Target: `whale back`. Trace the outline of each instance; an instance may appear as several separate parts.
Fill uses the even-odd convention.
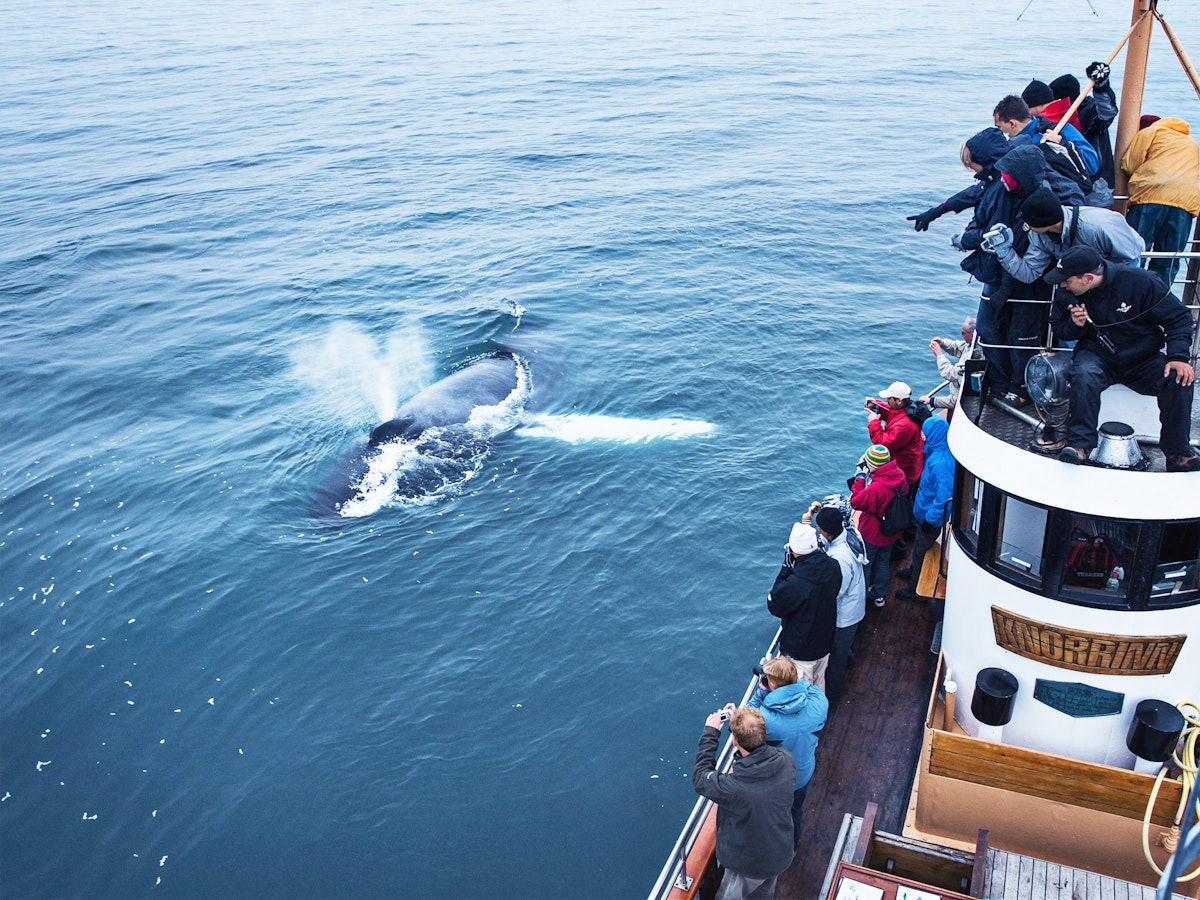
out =
[[[454,372],[420,391],[401,406],[394,421],[408,420],[419,432],[431,427],[466,423],[475,407],[496,405],[505,399],[518,387],[517,363],[511,355],[503,355],[482,359]]]
[[[422,430],[410,417],[397,417],[381,424],[371,431],[368,442],[368,448],[374,448],[383,443],[401,439],[412,440],[419,436]]]

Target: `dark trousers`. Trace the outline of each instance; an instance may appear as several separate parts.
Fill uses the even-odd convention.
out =
[[[984,376],[987,390],[1002,393],[1013,389],[1012,353],[1008,350],[988,345],[1007,344],[1008,320],[1009,311],[1006,307],[1006,298],[999,294],[999,285],[984,284],[976,316],[976,332],[988,365]]]
[[[942,530],[940,526],[929,525],[926,521],[918,524],[912,558],[910,584],[915,588],[919,580],[922,568],[922,563],[927,552],[936,542]]]
[[[887,596],[892,544],[882,545],[876,545],[864,539],[864,548],[868,561],[865,568],[868,600]]]
[[[1070,372],[1070,408],[1068,421],[1067,444],[1088,452],[1096,446],[1101,391],[1114,384],[1124,384],[1140,394],[1157,397],[1161,424],[1160,446],[1165,455],[1189,454],[1189,438],[1193,388],[1181,386],[1173,377],[1167,378],[1163,374],[1167,361],[1166,356],[1161,354],[1124,369],[1118,368],[1115,362],[1088,350],[1077,347],[1073,354]]]
[[[836,628],[832,647],[825,675],[825,689],[827,698],[832,701],[841,697],[843,691],[848,660],[859,622],[849,626]]]
[[[1192,218],[1188,211],[1178,207],[1155,203],[1130,205],[1127,212],[1127,221],[1144,239],[1148,251],[1173,252],[1184,250],[1190,237]],[[1162,277],[1169,288],[1172,284],[1180,264],[1180,259],[1152,259],[1146,268]]]
[[[1008,362],[1012,384],[1024,389],[1025,383],[1025,370],[1029,361],[1041,348],[1047,335],[1049,312],[1049,305],[1015,301],[1008,304],[1011,308],[1008,330],[1008,343],[1013,346],[1030,348],[1009,350]]]
[[[802,832],[802,827],[803,805],[807,794],[808,784],[794,791],[794,798],[791,812],[794,830],[794,845],[799,848]]]

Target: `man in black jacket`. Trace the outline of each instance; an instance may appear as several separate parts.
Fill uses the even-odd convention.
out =
[[[777,877],[791,864],[795,852],[791,812],[796,771],[793,758],[787,750],[766,744],[766,724],[757,708],[735,708],[731,704],[707,717],[695,758],[693,784],[697,793],[717,803],[716,857],[725,870],[717,900],[772,900]],[[718,774],[715,765],[721,729],[727,714],[736,754],[730,770]]]
[[[1075,465],[1086,461],[1096,443],[1101,391],[1113,384],[1123,383],[1142,395],[1157,396],[1161,426],[1160,444],[1169,472],[1200,471],[1200,460],[1188,445],[1195,373],[1189,361],[1193,325],[1190,313],[1157,275],[1140,268],[1107,264],[1093,247],[1077,246],[1066,251],[1055,268],[1045,276],[1045,281],[1066,289],[1057,293],[1050,315],[1057,339],[1078,342],[1073,352],[1070,374],[1070,406],[1066,445],[1059,458]]]
[[[837,597],[841,587],[841,569],[836,562],[819,549],[815,530],[809,525],[797,521],[793,526],[785,552],[784,562],[768,597],[768,612],[782,620],[781,653],[795,660],[800,678],[825,691],[825,673],[836,629]]]

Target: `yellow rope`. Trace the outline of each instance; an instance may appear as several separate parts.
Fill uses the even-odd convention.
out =
[[[1197,779],[1197,743],[1200,738],[1200,704],[1186,701],[1176,705],[1188,723],[1171,758],[1182,771],[1181,777],[1182,791],[1179,806],[1172,827],[1162,840],[1164,847],[1172,853],[1177,845],[1180,828],[1186,812],[1187,799]],[[1149,838],[1150,821],[1159,790],[1168,770],[1165,763],[1160,769],[1151,792],[1143,820],[1142,835],[1142,846],[1145,858],[1153,870],[1161,876],[1164,872],[1155,862],[1151,853]],[[1200,875],[1200,864],[1191,873],[1177,878],[1177,882],[1188,882]],[[1200,798],[1196,799],[1197,814],[1200,815]]]

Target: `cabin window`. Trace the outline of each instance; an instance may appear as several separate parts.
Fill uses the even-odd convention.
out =
[[[971,555],[974,556],[978,541],[985,483],[960,466],[956,468],[961,481],[958,488],[954,515],[953,519],[961,539],[969,542]]]
[[[1046,539],[1047,510],[1010,496],[1004,496],[1000,505],[995,552],[993,562],[999,568],[1034,581],[1041,582]]]
[[[1138,610],[1200,605],[1200,519],[1165,522],[1107,518],[1042,507],[1003,492],[959,466],[955,490],[953,532],[957,544],[972,560],[1006,582],[1053,600],[1086,606]]]
[[[1075,515],[1071,516],[1061,585],[1065,588],[1104,592],[1105,596],[1100,602],[1109,601],[1126,596],[1128,583],[1127,575],[1132,564],[1140,527],[1139,523]]]
[[[1150,606],[1173,605],[1190,597],[1194,598],[1200,595],[1200,521],[1172,522],[1165,524],[1155,561],[1150,592]]]

